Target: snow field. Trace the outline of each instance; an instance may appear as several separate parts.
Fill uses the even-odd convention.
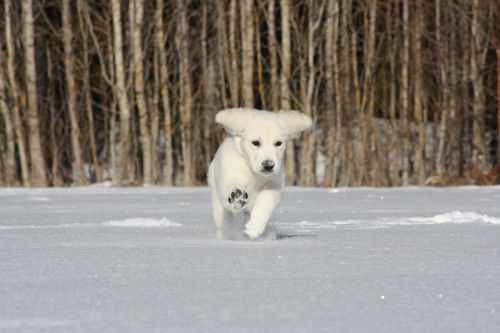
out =
[[[500,325],[500,187],[366,189],[317,189],[287,188],[274,220],[280,236],[277,241],[217,240],[211,219],[210,194],[207,188],[108,188],[91,187],[66,189],[0,189],[0,332],[328,332],[499,332]]]

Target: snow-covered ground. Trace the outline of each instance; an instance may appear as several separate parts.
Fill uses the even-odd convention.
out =
[[[215,240],[208,188],[84,188],[62,189],[0,189],[0,332],[500,332],[500,187],[464,187],[447,189],[421,188],[389,189],[287,189],[275,218],[280,236],[276,241]]]

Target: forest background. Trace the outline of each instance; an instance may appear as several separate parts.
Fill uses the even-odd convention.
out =
[[[246,107],[271,110],[300,109],[314,119],[314,128],[287,148],[287,182],[291,185],[314,186],[373,186],[491,184],[500,182],[500,3],[496,0],[223,0],[193,1],[145,0],[2,0],[0,11],[0,186],[56,186],[83,185],[107,180],[119,185],[200,185],[206,183],[206,169],[225,133],[214,122],[214,113],[223,108]]]

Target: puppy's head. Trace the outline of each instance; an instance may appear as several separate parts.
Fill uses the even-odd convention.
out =
[[[291,139],[299,136],[301,132],[309,128],[312,124],[311,118],[298,111],[286,111],[272,112],[241,108],[223,110],[217,113],[216,118],[216,122],[224,126],[227,132],[233,136],[240,150],[246,157],[253,172],[265,176],[273,175],[281,170],[283,163],[283,157],[287,141]]]

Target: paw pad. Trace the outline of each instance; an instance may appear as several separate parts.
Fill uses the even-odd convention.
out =
[[[244,190],[241,190],[237,188],[236,188],[234,189],[233,189],[228,198],[228,202],[233,205],[234,209],[240,209],[244,207],[247,203],[248,195]]]

